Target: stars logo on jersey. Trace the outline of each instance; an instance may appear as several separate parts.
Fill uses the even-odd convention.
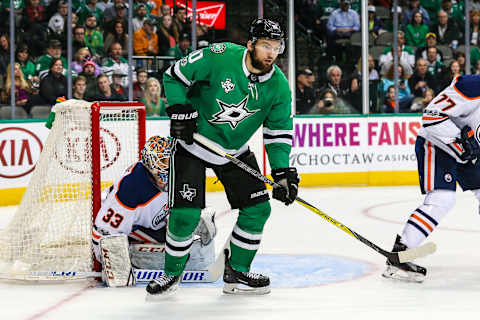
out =
[[[183,199],[185,199],[191,202],[196,196],[197,193],[195,188],[190,188],[188,184],[184,184],[183,186],[183,190],[180,191],[180,193]]]
[[[248,101],[248,94],[244,99],[237,104],[228,104],[218,99],[217,98],[217,102],[221,109],[221,111],[213,115],[214,118],[208,121],[215,124],[228,123],[232,129],[235,129],[238,125],[241,122],[261,109],[251,111],[246,108]]]
[[[231,80],[232,79],[228,78],[224,81],[221,81],[221,85],[225,92],[225,93],[229,93],[229,92],[234,90],[235,86],[235,84],[231,82]]]
[[[212,44],[211,48],[210,48],[213,53],[218,53],[216,54],[223,53],[225,51],[226,47],[227,46],[223,43],[214,43],[216,44]]]

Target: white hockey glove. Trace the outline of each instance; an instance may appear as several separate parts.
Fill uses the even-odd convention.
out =
[[[216,234],[215,215],[216,213],[214,209],[210,207],[206,207],[208,208],[203,209],[201,215],[199,223],[194,233],[200,237],[201,243],[205,246],[209,244],[215,236]]]

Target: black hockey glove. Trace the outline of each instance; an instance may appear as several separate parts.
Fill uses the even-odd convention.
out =
[[[192,106],[188,104],[176,104],[167,108],[166,111],[171,120],[170,125],[170,134],[173,138],[177,138],[183,140],[188,144],[193,144],[193,134],[197,128],[197,122],[198,112],[192,108]]]
[[[480,147],[475,137],[474,131],[468,126],[463,127],[461,131],[461,137],[456,140],[457,143],[460,144],[463,149],[463,151],[459,156],[461,160],[465,161],[476,160],[480,155]]]
[[[288,168],[284,168],[276,169],[272,170],[272,176],[275,182],[281,185],[283,187],[278,187],[273,189],[273,198],[283,202],[287,205],[289,205],[294,202],[297,196],[298,192],[298,184],[300,180],[296,168],[292,167]]]

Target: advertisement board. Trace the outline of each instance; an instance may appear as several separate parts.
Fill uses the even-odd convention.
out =
[[[421,125],[420,116],[369,116],[352,117],[295,117],[294,122],[294,135],[292,151],[290,157],[290,166],[296,167],[301,176],[301,185],[306,186],[339,185],[385,185],[416,184],[418,180],[414,147],[416,136]],[[0,204],[12,203],[4,198],[11,197],[12,192],[20,198],[29,182],[32,172],[49,133],[43,122],[6,122],[0,122]],[[263,173],[267,175],[270,171],[263,147],[262,132],[260,128],[249,142],[250,149],[255,153]],[[153,135],[169,136],[169,120],[147,120],[146,126],[147,138]],[[213,183],[217,180],[212,170],[207,169],[207,191],[223,190],[220,183]],[[106,126],[104,139],[112,139],[120,142],[122,133],[114,133]],[[110,153],[103,154],[101,159],[113,161],[120,155],[117,149],[113,148]],[[10,196],[1,191],[10,190]]]
[[[303,184],[308,185],[345,184],[411,184],[416,183],[416,159],[414,148],[416,137],[421,125],[421,120],[419,116],[375,117],[360,117],[309,117],[295,118],[294,125],[294,135],[292,151],[290,157],[290,166],[296,167],[303,176]],[[384,180],[373,183],[372,178],[376,180]]]
[[[226,13],[226,3],[219,1],[197,1],[197,22],[205,23],[208,27],[217,29],[225,29]],[[192,1],[178,0],[168,0],[164,2],[172,8],[175,6],[182,8],[187,8],[187,18],[191,20],[193,11],[192,8]]]

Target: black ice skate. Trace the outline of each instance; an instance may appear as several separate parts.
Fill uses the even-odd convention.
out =
[[[171,294],[175,293],[178,288],[179,284],[181,280],[181,275],[177,276],[169,276],[164,273],[159,277],[149,282],[146,288],[147,294],[147,300],[155,300],[156,298],[160,298],[171,295]]]
[[[263,275],[254,273],[246,272],[240,272],[235,270],[230,266],[229,261],[229,250],[225,248],[225,267],[224,271],[223,280],[225,283],[224,287],[223,292],[229,294],[250,294],[254,295],[267,294],[270,292],[270,281],[268,277]]]
[[[403,281],[410,282],[416,282],[420,283],[424,281],[427,272],[426,268],[422,267],[411,262],[401,263],[396,264],[389,260],[386,261],[387,267],[382,276],[386,278],[390,278]],[[398,252],[407,250],[407,246],[401,243],[401,238],[398,234],[392,251],[393,252]]]

